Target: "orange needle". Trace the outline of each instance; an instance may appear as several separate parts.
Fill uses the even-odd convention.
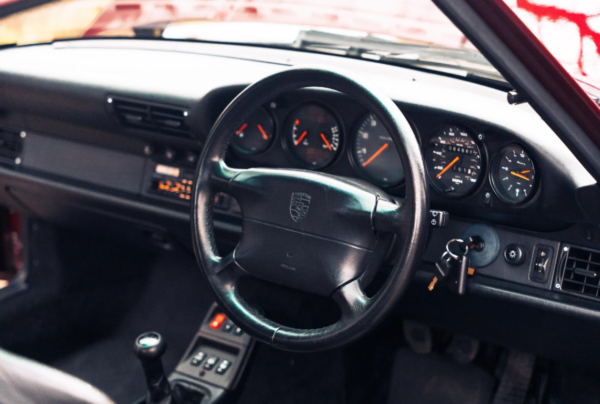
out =
[[[265,140],[268,140],[268,137],[260,124],[257,125]]]
[[[531,181],[528,178],[518,173],[516,173],[512,171],[511,170],[511,174],[520,178],[524,179],[528,181]]]
[[[244,123],[241,127],[236,133],[236,135],[238,135],[247,127],[247,123]]]
[[[325,143],[329,150],[333,150],[332,149],[329,143],[323,133],[321,133],[321,137]]]
[[[296,141],[295,146],[299,146],[298,145],[306,135],[307,133],[307,131],[304,131],[298,140]]]
[[[531,171],[529,170],[525,170],[527,171],[522,171],[521,174],[529,173]]]
[[[459,157],[457,155],[453,161],[444,168],[441,172],[436,175],[436,178],[438,178],[449,169],[457,162],[459,161]]]
[[[388,147],[388,143],[386,143],[377,151],[364,163],[363,162],[363,167],[367,166],[371,161],[372,161],[382,152]]]

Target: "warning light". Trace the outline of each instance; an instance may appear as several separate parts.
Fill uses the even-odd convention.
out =
[[[210,323],[210,327],[214,329],[218,329],[226,319],[226,316],[223,314],[217,314],[214,318]]]

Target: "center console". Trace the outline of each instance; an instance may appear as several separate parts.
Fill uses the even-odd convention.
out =
[[[205,389],[207,398],[201,403],[213,403],[226,391],[235,389],[247,363],[255,341],[228,318],[215,303],[208,312],[187,351],[169,379],[176,386],[178,382],[191,383],[201,389]]]

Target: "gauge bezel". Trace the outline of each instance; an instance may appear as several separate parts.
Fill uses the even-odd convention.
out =
[[[537,168],[537,164],[528,148],[519,143],[510,142],[500,146],[497,152],[495,152],[490,165],[490,169],[488,175],[490,183],[495,194],[501,201],[512,206],[520,206],[525,205],[532,201],[536,195],[538,190],[539,180],[539,171]],[[500,190],[500,186],[495,183],[499,180],[496,177],[494,168],[496,163],[501,159],[505,149],[512,146],[521,148],[531,160],[535,176],[532,191],[524,200],[518,202],[505,198]]]
[[[480,131],[474,129],[468,124],[462,122],[450,121],[436,126],[434,130],[432,130],[422,148],[423,152],[423,157],[429,183],[436,193],[446,198],[457,200],[466,198],[471,196],[478,192],[482,188],[489,171],[488,168],[488,155],[487,148],[483,140],[479,136]],[[427,148],[428,148],[432,138],[438,131],[449,126],[455,126],[459,128],[465,129],[474,140],[479,149],[481,157],[481,174],[472,189],[468,192],[462,195],[453,195],[445,192],[439,189],[433,180],[430,172],[429,165],[426,159]]]
[[[281,132],[281,142],[285,153],[294,164],[301,168],[316,171],[322,170],[333,165],[338,162],[344,151],[345,143],[345,129],[343,125],[343,121],[337,113],[337,112],[323,103],[322,102],[309,100],[294,105],[287,114],[283,122]],[[294,153],[290,149],[288,142],[288,135],[286,132],[290,118],[294,112],[308,105],[315,105],[321,107],[334,118],[340,131],[338,148],[335,152],[334,158],[326,164],[317,166],[307,164]],[[291,132],[289,135],[291,140]]]
[[[361,178],[383,189],[395,189],[405,184],[405,176],[398,182],[383,184],[376,180],[365,171],[358,163],[354,154],[354,142],[357,135],[358,137],[358,130],[367,117],[373,113],[370,111],[365,112],[352,126],[351,134],[348,140],[348,145],[347,152],[350,163],[355,173]],[[395,143],[393,148],[396,148]]]
[[[230,140],[230,148],[233,152],[242,157],[245,156],[255,156],[263,154],[269,151],[276,144],[279,130],[279,123],[274,114],[269,111],[269,109],[263,106],[261,106],[256,109],[262,109],[271,119],[273,123],[273,133],[271,141],[268,147],[261,151],[257,152],[253,152],[245,151],[236,147],[234,142]]]

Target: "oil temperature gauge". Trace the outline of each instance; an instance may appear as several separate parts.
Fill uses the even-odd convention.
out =
[[[272,119],[268,113],[262,108],[258,108],[236,131],[232,140],[232,147],[239,152],[246,154],[256,154],[265,151],[270,145],[272,141],[274,130],[274,124]]]

